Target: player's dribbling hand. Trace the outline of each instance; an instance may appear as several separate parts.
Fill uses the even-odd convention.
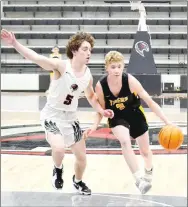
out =
[[[167,125],[174,125],[172,122],[168,121],[164,124]]]
[[[95,130],[96,132],[96,128],[92,128],[92,127],[88,129],[83,132],[83,138],[86,139],[87,139],[89,135],[91,135]]]
[[[114,112],[110,109],[106,109],[105,111],[104,109],[103,116],[107,118],[111,118],[111,120],[114,116]]]
[[[1,39],[9,45],[13,45],[16,39],[14,34],[11,32],[6,31],[8,30],[2,29],[1,32]]]
[[[169,121],[165,123],[166,126],[170,126],[178,128],[181,130],[183,130],[181,128],[174,123],[173,123]]]

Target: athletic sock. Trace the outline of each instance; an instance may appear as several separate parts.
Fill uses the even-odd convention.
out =
[[[79,180],[75,178],[74,180],[77,184],[78,183],[82,180]]]
[[[141,171],[138,171],[133,174],[133,175],[136,181],[140,180],[142,178],[142,174]]]

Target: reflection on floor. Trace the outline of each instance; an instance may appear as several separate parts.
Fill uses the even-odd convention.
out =
[[[187,206],[187,201],[185,197],[158,196],[148,196],[121,194],[94,194],[90,196],[84,196],[76,194],[57,193],[35,192],[2,192],[2,206],[41,206],[67,206],[71,207],[81,206],[79,207],[85,206],[90,207],[88,206],[99,207],[104,206],[113,207],[117,206],[118,207],[122,206],[129,207],[176,207],[180,206],[183,207]]]

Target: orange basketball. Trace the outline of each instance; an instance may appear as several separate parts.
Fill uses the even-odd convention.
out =
[[[158,137],[159,137],[159,141],[160,145],[164,147],[165,149],[170,150],[175,150],[179,148],[183,142],[184,140],[184,136],[180,128],[176,126],[171,125],[167,125],[163,127],[160,131]]]

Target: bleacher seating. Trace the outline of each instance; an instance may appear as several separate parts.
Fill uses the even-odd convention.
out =
[[[79,30],[90,32],[95,37],[96,41],[91,60],[89,65],[93,74],[101,74],[104,70],[104,56],[110,50],[117,50],[123,53],[125,57],[125,63],[128,64],[130,55],[138,25],[139,16],[138,12],[130,11],[130,4],[126,3],[113,4],[102,1],[84,1],[70,0],[62,1],[58,0],[48,1],[41,0],[37,1],[32,0],[28,1],[14,0],[9,1],[3,1],[3,13],[1,23],[1,27],[14,32],[17,38],[21,43],[46,56],[49,56],[52,47],[57,44],[60,48],[60,52],[63,53],[63,58],[67,57],[64,55],[66,43],[69,37]],[[152,49],[157,69],[159,73],[177,73],[182,74],[186,73],[187,55],[187,6],[184,0],[179,1],[171,1],[171,3],[144,3],[147,13],[147,23],[149,27],[149,31],[151,36]],[[2,68],[3,72],[6,72],[5,68],[8,63],[20,68],[20,65],[27,65],[35,71],[43,72],[40,70],[36,70],[36,65],[25,59],[16,53],[14,49],[6,45],[2,42],[1,56]]]

